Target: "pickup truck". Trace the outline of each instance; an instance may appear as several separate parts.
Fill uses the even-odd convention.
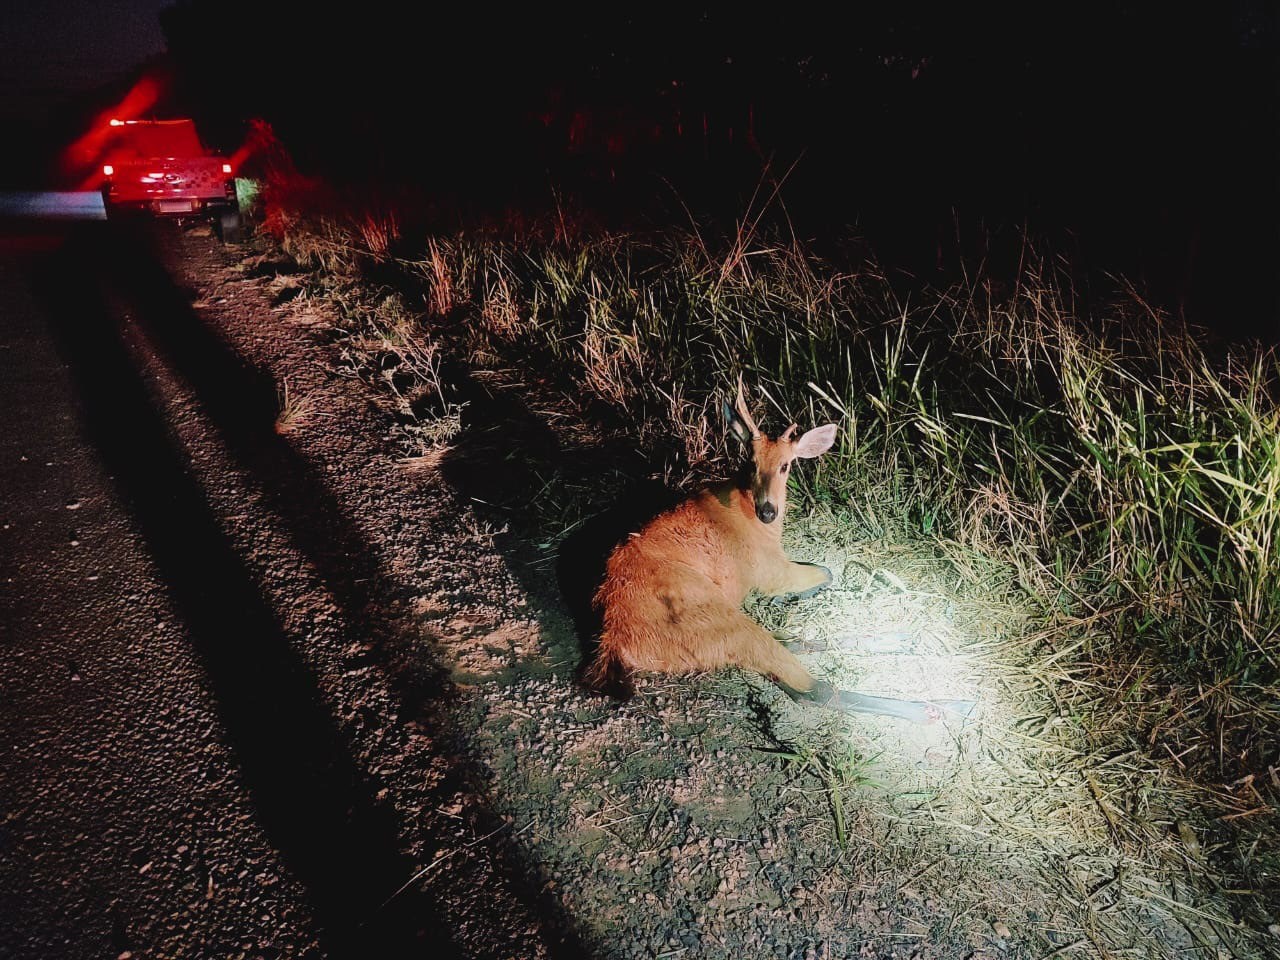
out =
[[[233,167],[228,159],[205,150],[199,139],[192,119],[111,121],[110,143],[104,155],[102,193],[109,219],[132,211],[177,218],[211,218],[224,243],[235,243],[241,240],[242,220],[237,200]]]

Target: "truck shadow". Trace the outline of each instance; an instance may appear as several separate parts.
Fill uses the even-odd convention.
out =
[[[394,631],[377,610],[393,605],[397,591],[378,554],[313,467],[274,432],[276,384],[268,372],[251,367],[202,321],[152,250],[145,230],[83,230],[41,266],[36,280],[81,401],[85,427],[146,540],[146,544],[198,654],[262,826],[294,875],[306,887],[328,957],[469,956],[453,938],[436,893],[413,884],[398,890],[414,873],[414,862],[399,852],[405,825],[390,804],[374,799],[375,789],[319,695],[318,679],[300,656],[269,595],[222,529],[208,493],[191,473],[116,318],[126,314],[165,364],[190,387],[236,465],[250,476],[291,542],[316,569],[337,603],[347,632],[379,643],[374,656],[388,662]],[[489,899],[494,882],[512,891],[518,912],[503,929],[539,927],[546,956],[584,956],[567,917],[541,893],[539,872],[499,837],[488,842],[489,862],[452,865],[451,887],[474,883],[474,897]],[[436,664],[400,662],[386,670],[404,716],[431,714],[449,691]],[[448,772],[436,789],[445,797],[478,779],[462,762],[444,756]],[[487,806],[475,814],[475,831],[500,833],[502,821]],[[506,955],[503,943],[492,943],[494,955]]]

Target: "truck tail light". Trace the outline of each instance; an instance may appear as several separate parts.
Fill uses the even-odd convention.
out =
[[[103,174],[109,177],[114,175],[114,167],[110,164],[104,164],[102,168]]]
[[[232,173],[232,165],[229,163],[222,163],[222,173],[229,175]]]

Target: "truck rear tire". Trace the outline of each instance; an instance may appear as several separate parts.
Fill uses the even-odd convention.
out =
[[[240,243],[242,239],[243,228],[241,215],[239,210],[234,208],[225,208],[219,212],[218,223],[221,239],[224,244]]]

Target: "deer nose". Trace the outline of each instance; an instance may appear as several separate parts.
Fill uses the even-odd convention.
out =
[[[771,502],[767,502],[757,505],[757,515],[761,522],[768,524],[774,521],[777,515],[777,509]]]

